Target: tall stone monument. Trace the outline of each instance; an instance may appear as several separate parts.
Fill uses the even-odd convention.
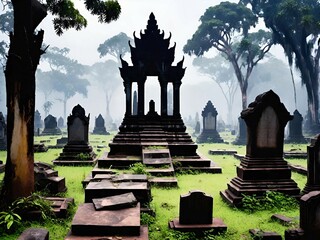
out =
[[[0,150],[6,150],[7,148],[7,128],[6,124],[5,117],[4,117],[2,112],[0,112]]]
[[[97,118],[95,120],[95,126],[93,132],[93,134],[107,135],[111,134],[110,133],[106,131],[105,124],[105,122],[101,114],[99,114]]]
[[[89,141],[88,137],[89,133],[89,122],[90,116],[85,116],[85,110],[79,104],[73,108],[72,113],[67,119],[68,131],[68,143],[64,146],[63,151],[57,159],[52,162],[56,165],[92,165],[95,161],[96,154],[93,152],[93,148],[89,145]]]
[[[39,111],[37,110],[35,111],[34,120],[34,132],[36,132],[43,127],[41,116]]]
[[[300,114],[298,110],[295,110],[294,113],[293,118],[290,122],[289,120],[289,135],[285,141],[287,143],[307,143],[307,141],[304,137],[302,133],[302,126],[303,118],[301,114]]]
[[[64,119],[61,117],[60,116],[57,123],[59,128],[63,128],[64,126]]]
[[[55,117],[50,114],[44,119],[44,129],[41,134],[44,135],[61,135],[61,129],[57,127],[57,122],[56,117]]]
[[[236,206],[240,206],[244,194],[262,196],[267,191],[278,191],[296,197],[300,195],[300,190],[295,182],[291,178],[291,170],[286,162],[283,158],[284,129],[287,123],[292,117],[278,97],[272,90],[271,90],[256,97],[255,101],[249,104],[248,108],[242,111],[241,116],[247,124],[248,136],[246,150],[246,154],[237,168],[237,177],[233,178],[229,184],[227,190],[220,192],[223,199],[230,204]]]
[[[318,134],[315,138],[311,139],[311,143],[310,146],[307,146],[307,182],[302,192],[304,194],[306,194],[312,191],[320,191],[320,139],[320,134]]]
[[[224,141],[223,140],[220,136],[217,130],[217,117],[218,113],[216,109],[213,105],[211,101],[208,101],[203,111],[202,110],[203,124],[203,129],[200,135],[198,136],[197,141],[199,143],[221,143]]]

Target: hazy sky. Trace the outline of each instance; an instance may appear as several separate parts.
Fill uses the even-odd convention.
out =
[[[151,12],[155,14],[159,29],[165,31],[165,37],[168,37],[171,31],[171,47],[176,41],[175,64],[185,57],[184,66],[186,70],[185,76],[182,80],[181,93],[181,110],[182,116],[186,117],[190,115],[194,118],[196,111],[200,114],[209,99],[218,110],[218,116],[226,120],[226,103],[222,94],[215,83],[207,77],[201,76],[192,65],[192,58],[182,52],[183,47],[197,29],[200,23],[199,19],[208,7],[219,4],[222,1],[214,0],[119,0],[122,9],[121,14],[118,20],[107,24],[102,24],[97,21],[97,17],[93,16],[85,10],[83,1],[74,1],[75,5],[86,18],[88,21],[88,26],[80,31],[77,31],[72,29],[64,32],[63,36],[57,36],[54,31],[52,22],[52,18],[49,14],[39,27],[45,30],[44,43],[61,48],[66,47],[70,49],[69,57],[73,58],[86,65],[91,65],[98,61],[105,61],[106,57],[100,59],[97,50],[98,46],[106,40],[122,32],[133,38],[133,32],[135,31],[137,37],[140,37],[140,31],[145,29]],[[92,85],[87,99],[77,95],[68,101],[67,108],[67,115],[69,115],[73,107],[79,103],[86,109],[86,114],[91,113],[91,128],[94,124],[94,117],[101,113],[104,117],[105,111],[105,97],[102,91]],[[124,101],[125,97],[122,84],[115,92],[110,109],[112,116],[119,121],[123,119],[125,105]],[[51,96],[51,100],[55,101],[52,110],[52,114],[57,117],[63,116],[61,105],[56,99],[56,96]],[[241,108],[240,94],[238,93],[234,105],[235,116],[239,115]],[[44,113],[42,108],[43,98],[42,94],[37,94],[36,107],[43,115]],[[154,84],[150,86],[151,95],[158,95],[154,98],[159,98],[159,88],[155,88],[157,82],[153,80]],[[277,46],[273,52],[277,54],[283,59],[282,49]],[[292,104],[292,95],[284,101]],[[156,101],[156,110],[160,108]],[[255,96],[248,100],[250,102]],[[158,94],[153,94],[156,90]]]

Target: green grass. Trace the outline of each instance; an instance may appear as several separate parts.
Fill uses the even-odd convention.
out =
[[[198,153],[211,159],[223,169],[223,174],[217,174],[177,175],[179,187],[170,189],[157,187],[152,187],[152,192],[153,200],[150,205],[154,210],[156,214],[155,222],[149,226],[149,240],[164,239],[170,240],[195,239],[187,234],[180,234],[168,229],[168,221],[169,221],[179,216],[179,202],[181,194],[185,194],[192,190],[200,190],[214,197],[213,216],[217,218],[221,218],[228,225],[228,230],[226,234],[213,238],[209,234],[202,239],[213,239],[240,240],[251,239],[248,232],[249,228],[258,228],[268,231],[275,231],[283,235],[288,226],[282,226],[281,224],[270,219],[271,215],[275,213],[279,213],[296,219],[296,225],[298,225],[299,208],[295,208],[284,212],[262,211],[250,213],[233,208],[224,203],[219,195],[221,191],[225,190],[231,179],[236,176],[236,167],[240,162],[232,156],[224,155],[208,155],[209,149],[231,149],[236,150],[240,154],[245,154],[245,146],[237,146],[230,144],[223,143],[219,144],[200,144],[198,147]],[[68,190],[65,194],[66,197],[74,197],[76,206],[84,202],[84,192],[81,182],[91,171],[93,167],[62,167],[58,166],[54,168],[59,171],[59,176],[65,177]],[[7,235],[0,235],[0,239],[5,239],[12,240],[17,238],[24,228],[31,227],[46,227],[50,232],[50,240],[59,240],[64,239],[71,226],[72,215],[76,210],[75,206],[67,220],[50,220],[40,223],[30,222],[26,223],[13,234]],[[108,146],[108,142],[112,139],[112,135],[108,136],[91,135],[90,140],[95,151],[99,154],[109,150],[108,147],[104,148],[99,153],[97,146],[102,145]],[[59,155],[62,149],[50,149],[45,153],[35,153],[35,161],[40,161],[50,163]],[[300,188],[304,187],[306,181],[306,177],[296,173],[292,173],[292,177],[298,184]],[[49,139],[51,145],[55,145],[57,138],[43,137],[36,137],[34,141]],[[299,148],[305,151],[307,144],[303,145],[293,145],[285,145],[284,149]],[[290,163],[306,166],[306,160],[297,159],[289,160]],[[0,154],[0,160],[6,159],[6,152],[1,151]],[[232,142],[235,137],[227,134],[226,135],[228,142]]]

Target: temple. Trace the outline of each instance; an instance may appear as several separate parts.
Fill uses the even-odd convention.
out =
[[[157,22],[153,13],[151,13],[144,33],[140,32],[140,39],[134,35],[135,48],[129,43],[131,51],[131,58],[133,66],[130,66],[125,60],[121,59],[122,65],[120,71],[123,81],[126,98],[126,109],[124,119],[119,129],[120,131],[115,137],[110,146],[111,151],[108,156],[121,154],[128,155],[140,155],[143,145],[152,145],[155,143],[168,146],[172,155],[195,155],[197,147],[192,141],[190,136],[185,133],[186,128],[180,114],[180,91],[181,81],[185,72],[182,59],[176,66],[172,66],[174,59],[175,46],[169,47],[170,43],[171,33],[169,38],[164,38],[164,32],[158,29]],[[159,114],[155,110],[154,102],[150,100],[148,113],[146,112],[145,105],[145,85],[148,76],[157,76],[160,86],[161,110]],[[173,111],[172,115],[168,115],[168,84],[172,83],[173,89]],[[132,107],[133,83],[137,83],[137,112],[134,116]]]
[[[108,160],[117,159],[126,156],[142,156],[144,149],[156,146],[167,150],[176,159],[193,160],[188,162],[188,166],[198,159],[197,165],[210,168],[212,160],[206,159],[202,159],[196,154],[197,146],[192,140],[190,135],[186,132],[186,128],[180,114],[180,88],[185,71],[183,67],[183,58],[176,66],[172,66],[174,61],[175,44],[170,48],[170,41],[171,35],[167,38],[164,37],[164,32],[159,30],[154,14],[151,13],[145,30],[140,32],[140,38],[136,37],[134,32],[134,47],[130,43],[132,67],[121,57],[121,62],[120,73],[123,80],[126,101],[126,105],[124,118],[119,128],[119,131],[109,145],[110,151],[107,156]],[[145,87],[148,77],[157,77],[160,88],[160,113],[156,112],[154,99],[149,102],[149,109],[145,109]],[[99,166],[107,167],[108,165],[99,161]],[[119,162],[113,162],[111,166],[116,166]],[[133,88],[134,83],[137,89]],[[217,171],[221,172],[221,168]]]

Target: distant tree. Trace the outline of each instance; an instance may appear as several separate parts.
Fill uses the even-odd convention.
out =
[[[10,45],[5,69],[5,73],[7,97],[7,157],[3,188],[2,189],[2,199],[8,203],[12,202],[19,197],[28,196],[34,189],[34,173],[33,169],[34,161],[33,147],[34,127],[35,97],[35,74],[40,58],[44,51],[41,47],[43,42],[44,30],[35,31],[37,27],[46,16],[49,10],[54,16],[53,24],[57,34],[62,34],[63,30],[73,28],[79,30],[87,25],[87,21],[74,6],[73,1],[69,0],[49,0],[40,2],[37,0],[22,0],[24,1],[11,0],[14,16],[14,28],[10,35]],[[85,0],[85,7],[93,14],[98,16],[100,22],[109,22],[117,19],[120,13],[120,6],[116,0],[98,1],[100,0]]]
[[[45,117],[47,117],[52,107],[53,103],[50,101],[45,101],[43,105],[43,108],[45,113]]]
[[[60,49],[56,47],[52,47],[45,54],[42,59],[46,61],[49,65],[52,70],[48,72],[43,72],[42,75],[46,75],[48,81],[41,86],[48,84],[53,91],[59,92],[63,94],[63,98],[56,98],[63,103],[63,114],[65,120],[67,118],[66,109],[67,101],[77,93],[82,94],[85,98],[87,95],[87,87],[90,85],[88,80],[83,78],[86,71],[86,66],[83,65],[72,59],[68,57],[69,49],[67,48]],[[40,78],[38,82],[42,81]],[[44,88],[48,90],[48,87]]]
[[[115,61],[111,60],[107,60],[106,62],[98,62],[94,64],[89,68],[87,69],[89,70],[86,76],[89,80],[89,81],[93,83],[94,82],[96,86],[105,93],[106,107],[106,124],[111,124],[112,122],[112,118],[110,112],[110,103],[113,96],[117,87],[121,85],[122,82],[120,76],[118,69],[117,63]]]
[[[122,32],[110,38],[105,41],[104,43],[100,44],[97,50],[100,54],[100,57],[107,56],[111,56],[116,60],[119,65],[120,61],[120,55],[124,56],[126,53],[130,51],[128,42],[133,40],[124,33]]]
[[[184,52],[190,54],[195,54],[197,57],[202,55],[213,47],[224,55],[232,65],[241,90],[242,98],[242,107],[244,110],[247,106],[247,91],[249,78],[254,68],[265,56],[270,49],[272,45],[271,33],[260,30],[257,32],[249,32],[250,28],[254,27],[257,23],[258,19],[249,8],[240,3],[221,2],[220,4],[207,9],[200,19],[201,23],[197,30],[192,37],[183,48]]]
[[[275,43],[282,46],[291,66],[294,62],[301,74],[302,83],[306,86],[308,101],[308,110],[310,117],[311,124],[308,130],[312,133],[318,133],[320,129],[319,116],[319,69],[320,47],[319,41],[320,27],[320,2],[317,0],[302,1],[304,0],[281,0],[277,1],[257,0],[240,0],[245,4],[250,4],[254,12],[259,16],[263,18],[267,28],[271,29]]]
[[[200,72],[208,76],[216,82],[222,93],[227,103],[227,107],[228,111],[227,115],[228,123],[229,124],[233,125],[233,113],[234,99],[236,92],[238,88],[238,84],[233,70],[232,71],[232,66],[230,62],[220,55],[215,56],[217,57],[211,58],[201,57],[193,59],[193,65],[197,67]]]

